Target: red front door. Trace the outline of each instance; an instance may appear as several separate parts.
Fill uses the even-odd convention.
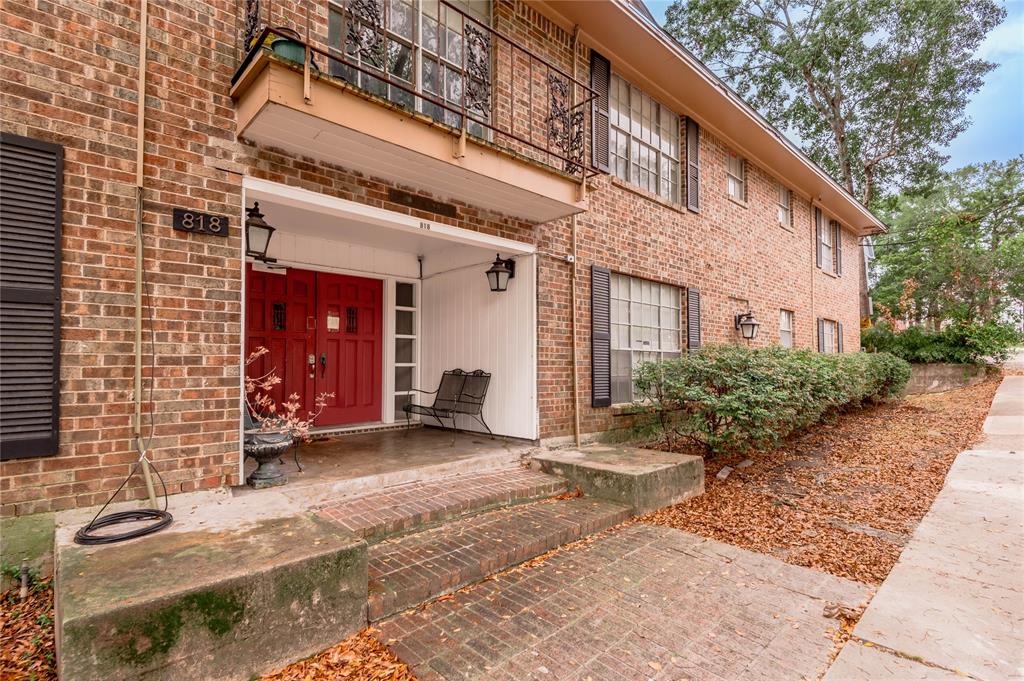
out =
[[[383,288],[380,280],[317,272],[317,370],[316,393],[333,393],[320,419],[320,423],[332,425],[376,421],[381,419],[383,317],[382,308]]]
[[[298,394],[304,411],[313,408],[313,378],[308,362],[310,355],[314,353],[315,305],[315,273],[291,268],[278,274],[256,271],[247,263],[247,322],[246,345],[247,355],[262,346],[270,351],[245,370],[249,377],[258,377],[274,371],[282,381],[272,390],[271,397],[279,405],[291,394]]]
[[[260,376],[274,369],[282,381],[271,396],[278,403],[293,393],[300,395],[302,413],[315,408],[315,396],[324,393],[335,393],[316,421],[315,426],[331,426],[380,420],[382,416],[383,289],[381,281],[291,268],[279,273],[258,272],[247,264],[247,320],[246,349],[249,354],[258,347],[265,347],[270,351],[246,370],[248,376]]]

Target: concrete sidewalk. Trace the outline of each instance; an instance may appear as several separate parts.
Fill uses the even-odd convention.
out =
[[[1003,378],[984,426],[985,440],[974,449],[960,454],[948,473],[945,486],[856,627],[853,640],[845,646],[825,677],[826,681],[861,679],[1024,679],[1024,375]]]

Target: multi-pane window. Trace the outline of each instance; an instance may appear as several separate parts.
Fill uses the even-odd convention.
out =
[[[792,227],[792,195],[790,190],[780,183],[777,183],[777,211],[778,221],[780,225],[788,228]]]
[[[834,353],[838,352],[837,329],[837,322],[830,320],[822,320],[821,329],[822,336],[821,341],[821,350],[825,353]]]
[[[780,310],[779,333],[780,344],[784,347],[789,348],[793,348],[794,334],[794,315],[793,311],[783,309]]]
[[[474,59],[490,59],[489,35],[481,25],[490,25],[490,0],[450,0],[469,17],[435,0],[376,0],[376,17],[373,11],[366,13],[364,4],[356,13],[356,3],[349,0],[329,4],[329,44],[333,53],[359,65],[361,70],[332,59],[330,68],[331,74],[344,79],[375,95],[385,98],[410,110],[416,110],[454,127],[461,127],[461,115],[415,95],[403,88],[428,95],[461,110],[465,88],[466,107],[471,117],[486,121],[491,116],[482,94],[490,85],[470,78],[468,66]],[[471,121],[467,127],[470,134],[485,137],[485,128]],[[484,73],[489,73],[491,65],[487,62],[481,66]]]
[[[619,178],[672,202],[678,202],[680,189],[680,120],[676,114],[618,75],[613,73],[610,89],[610,124],[609,147],[612,172]]]
[[[746,164],[743,158],[729,152],[727,159],[727,193],[734,200],[742,202],[746,201]]]
[[[831,225],[825,223],[820,231],[821,245],[821,262],[823,270],[827,272],[834,272],[833,249],[833,231]]]
[[[611,383],[613,403],[626,403],[633,400],[633,369],[641,362],[681,356],[681,289],[668,285],[619,274],[612,274],[611,287]]]
[[[404,406],[413,400],[414,388],[417,384],[417,316],[416,284],[409,282],[396,282],[395,287],[394,354],[394,398],[395,414],[397,418],[404,418]]]

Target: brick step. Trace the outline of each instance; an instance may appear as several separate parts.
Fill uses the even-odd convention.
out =
[[[452,520],[495,509],[540,500],[566,492],[567,484],[563,478],[517,467],[511,469],[459,476],[424,482],[401,485],[354,497],[348,497],[318,508],[319,515],[337,523],[373,544],[388,538],[430,528]]]
[[[368,618],[372,622],[428,601],[560,546],[617,524],[631,517],[630,508],[619,503],[583,497],[561,500],[552,499],[485,513],[451,522],[436,528],[379,543],[369,548]]]

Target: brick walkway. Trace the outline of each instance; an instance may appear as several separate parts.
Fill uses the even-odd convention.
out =
[[[554,548],[615,525],[629,518],[629,507],[587,497],[534,503],[493,511],[448,523],[442,526],[371,546],[369,550],[369,585],[368,618],[374,621],[451,591],[461,586],[474,583],[495,572],[540,555]]]
[[[323,506],[319,513],[370,541],[376,541],[386,535],[397,534],[471,512],[548,497],[564,492],[567,484],[563,479],[522,468],[489,473],[460,476],[437,481],[402,485],[360,496],[351,497]]]
[[[524,567],[478,585],[419,611],[409,611],[378,624],[378,635],[425,681],[436,679],[522,679],[614,681],[633,679],[797,679],[816,676],[827,664],[833,645],[827,633],[838,624],[821,613],[829,600],[855,605],[866,599],[865,586],[669,528],[632,524],[613,529],[587,543],[556,553],[541,565]]]

